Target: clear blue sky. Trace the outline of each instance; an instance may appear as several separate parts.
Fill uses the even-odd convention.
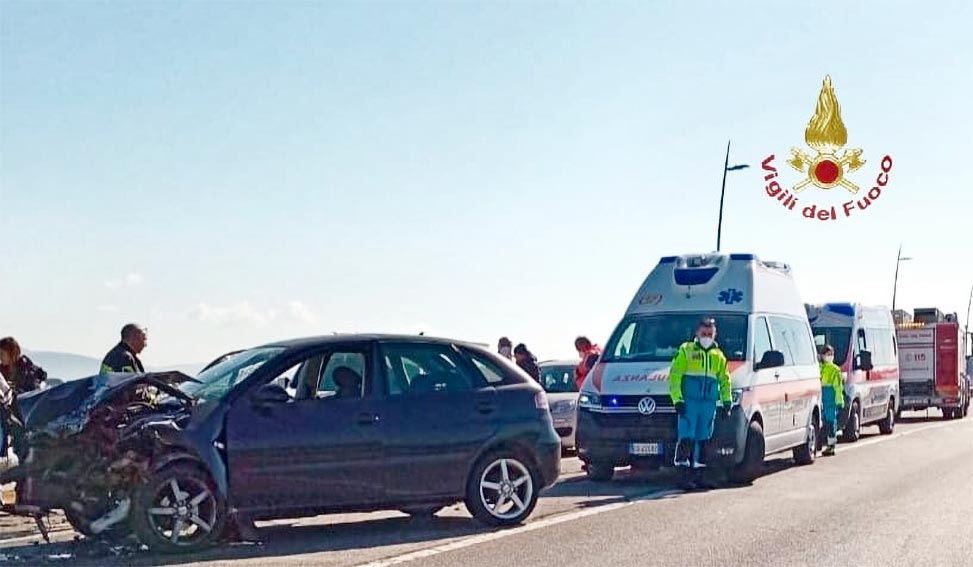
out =
[[[889,304],[898,243],[915,259],[902,265],[898,302],[904,307],[938,306],[964,314],[973,277],[970,179],[973,78],[972,6],[967,2],[640,2],[616,3],[1,2],[0,11],[0,333],[16,335],[27,347],[100,355],[111,346],[122,323],[135,319],[150,327],[149,365],[207,360],[226,350],[280,338],[335,331],[421,331],[492,343],[502,334],[527,343],[539,357],[573,356],[572,339],[582,332],[603,343],[644,276],[663,254],[714,250],[721,170],[727,138],[733,138],[732,160],[753,166],[729,176],[723,248],[790,262],[806,301],[851,300]],[[884,153],[895,158],[890,185],[871,209],[843,222],[826,224],[790,214],[764,195],[760,160],[802,144],[824,75],[832,75],[851,146],[863,148],[867,163],[853,178],[868,189]],[[840,203],[844,196],[810,188],[808,197]]]

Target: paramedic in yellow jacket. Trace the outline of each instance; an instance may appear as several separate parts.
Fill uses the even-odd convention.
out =
[[[702,472],[705,443],[712,437],[718,401],[728,415],[732,404],[731,385],[726,358],[716,342],[717,329],[715,319],[708,318],[701,321],[697,327],[695,341],[682,344],[670,365],[670,396],[678,415],[678,441],[673,465],[685,471],[682,483],[684,488],[693,489],[703,484]]]
[[[843,378],[841,370],[834,362],[834,348],[830,345],[825,345],[821,351],[821,361],[820,365],[822,389],[822,402],[825,426],[827,430],[827,446],[822,454],[826,456],[834,455],[837,438],[837,423],[839,414],[844,405],[843,384]]]

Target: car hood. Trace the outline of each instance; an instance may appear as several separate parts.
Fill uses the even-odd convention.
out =
[[[174,387],[184,382],[197,380],[179,371],[136,374],[109,374],[93,376],[64,383],[54,387],[24,395],[18,398],[21,414],[28,431],[58,436],[71,435],[81,431],[87,423],[92,411],[111,401],[123,392],[130,391],[142,385],[150,385],[176,398],[189,401],[193,398]]]

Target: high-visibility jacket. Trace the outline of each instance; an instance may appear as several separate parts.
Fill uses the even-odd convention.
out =
[[[672,362],[669,375],[670,387],[670,396],[674,404],[684,402],[686,398],[716,402],[718,398],[725,407],[732,403],[731,383],[727,367],[726,357],[716,344],[706,350],[696,341],[682,343]]]
[[[840,367],[833,363],[820,362],[821,373],[822,395],[824,400],[828,401],[832,399],[837,407],[843,407],[844,403],[843,384],[843,379]],[[834,394],[829,394],[827,390],[831,390]]]
[[[144,373],[145,371],[141,361],[133,350],[125,342],[120,342],[106,355],[102,362],[101,371],[102,374],[113,373]]]

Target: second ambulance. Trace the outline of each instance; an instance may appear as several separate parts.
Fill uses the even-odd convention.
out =
[[[799,463],[812,463],[819,447],[818,434],[821,423],[821,391],[819,363],[805,309],[788,265],[762,261],[753,254],[704,254],[664,257],[643,282],[605,348],[603,356],[584,381],[579,399],[577,435],[578,453],[591,480],[610,480],[617,466],[653,468],[672,464],[677,440],[677,416],[669,395],[668,375],[671,361],[682,343],[692,340],[699,320],[710,316],[717,321],[717,342],[727,358],[733,389],[733,407],[729,418],[719,411],[713,438],[707,447],[707,463],[728,468],[733,481],[750,482],[759,474],[766,454],[792,450]]]

